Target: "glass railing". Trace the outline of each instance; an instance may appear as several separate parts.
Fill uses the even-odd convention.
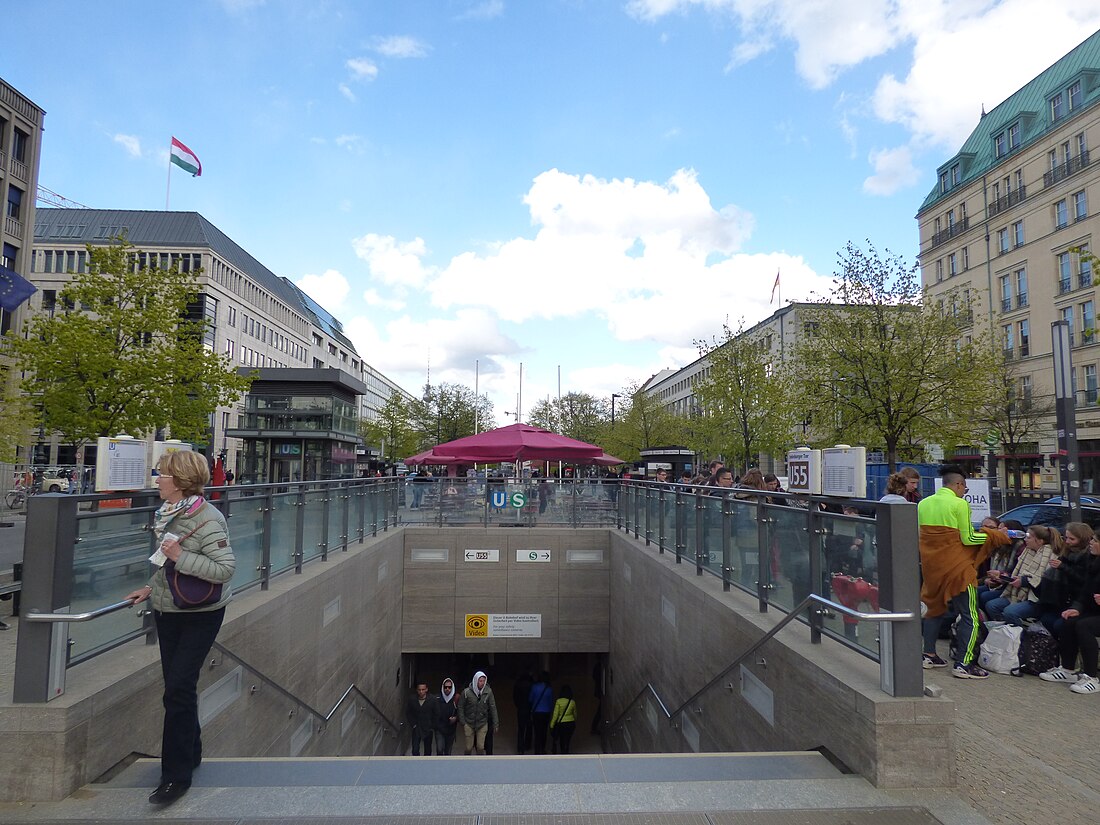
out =
[[[686,485],[626,481],[620,486],[622,528],[664,551],[675,554],[678,561],[695,564],[700,574],[708,573],[722,579],[726,589],[735,588],[757,597],[763,610],[771,606],[788,613],[813,592],[856,611],[879,612],[877,520],[873,517],[875,502],[845,501],[855,513],[839,512],[837,499],[766,493],[740,489],[698,488]],[[876,660],[880,657],[878,628],[855,618],[823,610],[799,620],[813,623],[817,630]]]
[[[153,518],[159,502],[152,491],[139,491],[120,501],[116,495],[37,495],[29,504],[21,612],[25,615],[56,612],[83,613],[116,601],[148,582],[153,570],[148,560],[154,549]],[[235,485],[207,490],[208,498],[226,517],[237,568],[231,584],[236,593],[257,586],[266,588],[271,578],[339,550],[397,524],[397,478],[370,478],[269,485]],[[22,645],[22,632],[33,633],[30,622],[22,625],[16,672],[25,656],[41,659],[52,654],[69,667],[152,631],[145,609],[114,611],[87,622],[65,623],[67,638],[52,634],[34,645]]]

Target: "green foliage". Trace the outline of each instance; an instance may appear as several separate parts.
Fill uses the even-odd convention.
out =
[[[640,458],[640,450],[657,447],[683,444],[687,431],[687,421],[667,410],[659,399],[648,396],[637,383],[625,388],[617,404],[615,424],[609,428],[607,435],[601,444],[605,451],[629,462]]]
[[[0,463],[14,463],[17,457],[16,452],[17,448],[28,443],[34,419],[33,409],[27,398],[9,378],[5,371],[0,371]]]
[[[134,247],[120,238],[107,247],[88,246],[89,272],[76,274],[59,296],[58,312],[33,315],[25,327],[25,337],[10,333],[4,344],[18,368],[26,373],[21,388],[36,401],[39,425],[75,444],[123,432],[138,435],[166,427],[174,438],[197,440],[206,435],[210,413],[218,406],[231,404],[247,391],[252,379],[239,376],[229,360],[203,346],[204,320],[186,320],[187,307],[197,296],[196,274],[136,265]]]
[[[930,442],[950,446],[972,442],[982,427],[975,414],[988,394],[987,377],[997,361],[982,335],[969,337],[973,308],[959,306],[958,295],[948,294],[945,306],[931,305],[922,292],[915,267],[888,252],[883,259],[871,245],[866,251],[850,244],[841,256],[831,295],[820,299],[815,307],[800,310],[804,328],[794,352],[793,376],[797,409],[811,413],[812,429],[820,443],[849,443],[884,447],[892,469],[901,455],[916,455]]]
[[[760,454],[780,454],[792,445],[795,416],[788,376],[779,367],[761,336],[746,335],[742,321],[736,331],[724,324],[722,336],[709,342],[699,342],[700,355],[709,356],[710,366],[705,375],[695,386],[695,396],[700,407],[695,429],[702,443],[693,447],[704,454],[725,455],[730,466],[742,471],[756,465]]]
[[[605,436],[610,425],[610,409],[609,400],[604,400],[583,392],[571,392],[559,399],[547,399],[537,402],[527,416],[527,423],[588,443],[599,444],[601,439]]]
[[[436,386],[426,385],[422,397],[410,404],[410,423],[417,437],[417,451],[422,451],[432,446],[496,427],[492,404],[486,395],[476,396],[471,388],[461,384],[443,383]]]
[[[384,460],[392,465],[418,452],[419,439],[411,424],[411,403],[399,393],[392,393],[379,411],[377,419],[361,422],[361,433],[366,441],[381,448]]]

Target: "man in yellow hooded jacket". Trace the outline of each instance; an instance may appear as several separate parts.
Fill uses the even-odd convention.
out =
[[[965,476],[960,467],[948,466],[941,469],[942,485],[936,493],[921,500],[918,505],[919,544],[922,573],[921,599],[927,610],[921,627],[924,643],[923,664],[925,668],[944,667],[948,664],[936,653],[936,643],[945,614],[951,607],[959,616],[956,659],[951,674],[959,678],[985,679],[989,673],[977,665],[979,625],[977,590],[977,569],[994,548],[1010,542],[1004,531],[984,529],[975,532],[972,524],[970,506],[964,497],[967,490]]]

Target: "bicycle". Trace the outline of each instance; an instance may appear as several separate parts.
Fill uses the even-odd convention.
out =
[[[21,509],[26,506],[27,494],[23,488],[15,488],[5,493],[5,502],[8,508],[12,510]]]

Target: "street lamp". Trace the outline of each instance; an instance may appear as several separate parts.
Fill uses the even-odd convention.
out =
[[[620,394],[614,393],[611,396],[611,426],[614,427],[615,423],[615,399],[622,397]]]
[[[1060,460],[1062,496],[1069,509],[1069,520],[1081,521],[1080,480],[1075,403],[1075,389],[1073,381],[1071,350],[1071,331],[1069,323],[1065,320],[1052,322],[1052,350],[1056,407],[1056,422],[1058,438],[1058,455]]]

